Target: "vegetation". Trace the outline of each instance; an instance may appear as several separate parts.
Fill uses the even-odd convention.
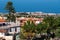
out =
[[[15,17],[16,19],[15,14],[15,8],[13,7],[13,3],[10,1],[9,1],[6,6],[5,8],[9,13],[7,17],[8,22],[9,21],[11,21],[15,22]]]
[[[25,24],[22,28],[23,28],[23,35],[26,37],[30,35],[31,38],[34,34],[35,32],[35,27],[36,27],[34,23],[30,21],[26,21],[28,22],[26,23]]]
[[[47,16],[44,20],[44,21],[46,24],[47,25],[48,25],[47,29],[54,30],[56,30],[58,27],[59,29],[60,23],[59,19],[60,21],[60,17],[54,18],[56,17],[50,16],[48,18]]]
[[[26,33],[27,36],[30,32],[31,33],[30,36],[34,33],[36,33],[33,35],[37,34],[42,33],[49,33],[47,32],[51,33],[49,32],[55,32],[56,36],[60,37],[58,36],[60,35],[56,35],[60,33],[59,29],[60,31],[60,20],[59,22],[60,18],[60,17],[56,17],[56,18],[52,16],[48,16],[44,18],[43,22],[40,23],[36,25],[32,22],[29,21],[28,20],[22,28],[24,32],[22,33]]]
[[[46,28],[47,28],[46,24],[42,23],[40,23],[36,25],[31,21],[27,21],[23,27],[22,26],[23,31],[22,31],[24,36],[26,37],[30,35],[32,37],[36,34],[37,34],[41,33],[46,32]],[[24,33],[25,33],[25,34],[24,35]]]
[[[42,22],[43,23],[39,23],[36,28],[38,34],[39,33],[45,33],[47,28],[47,25],[46,24]]]

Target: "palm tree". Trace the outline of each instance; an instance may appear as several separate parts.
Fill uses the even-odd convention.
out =
[[[16,18],[14,14],[15,14],[15,8],[13,7],[13,3],[10,1],[9,1],[6,6],[5,8],[9,13],[9,15],[7,17],[8,20],[11,21],[15,21],[15,17]]]
[[[37,34],[38,33],[42,33],[46,32],[47,25],[44,23],[43,22],[39,23],[36,27]]]
[[[25,34],[26,38],[28,36],[33,37],[36,31],[35,30],[36,27],[34,23],[33,22],[28,20],[24,25],[23,27],[22,25],[23,32],[27,33]],[[24,33],[23,34],[24,36]]]

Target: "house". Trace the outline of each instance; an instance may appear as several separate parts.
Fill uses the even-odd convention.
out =
[[[27,17],[29,18],[25,17],[21,17],[16,19],[19,21],[20,21],[20,26],[24,26],[25,23],[29,20],[34,22],[34,24],[38,24],[43,21],[43,18],[39,18]]]
[[[19,22],[13,23],[15,22],[8,22],[2,17],[0,17],[0,33],[1,35],[0,36],[3,37],[4,35],[4,37],[8,36],[12,36],[13,38],[14,40],[15,38],[14,37],[17,37],[15,36],[20,34],[20,26]]]

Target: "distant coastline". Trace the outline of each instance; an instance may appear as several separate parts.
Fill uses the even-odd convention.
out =
[[[38,12],[49,13],[53,13],[60,14],[60,12],[49,12],[37,11],[15,11],[18,12]],[[5,11],[0,11],[0,13],[8,13],[8,11],[4,10]]]
[[[38,11],[34,11],[36,12],[15,12],[18,13],[28,13],[39,14],[60,14],[60,13],[49,13]],[[0,12],[0,14],[8,14],[10,12]]]

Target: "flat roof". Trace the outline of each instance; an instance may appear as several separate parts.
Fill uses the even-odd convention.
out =
[[[2,26],[4,25],[0,26],[0,29],[7,29],[13,27],[17,27],[21,26],[16,23],[12,22],[4,22],[8,25],[4,26]]]

